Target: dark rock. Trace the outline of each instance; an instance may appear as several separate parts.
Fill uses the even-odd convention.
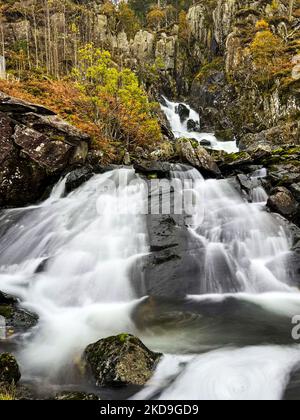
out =
[[[190,132],[199,132],[201,131],[200,127],[200,123],[191,119],[190,118],[187,122],[187,130]]]
[[[84,164],[86,159],[90,140],[88,136],[60,119],[52,112],[41,107],[3,95],[0,99],[0,109],[6,112],[0,112],[0,145],[2,153],[0,159],[0,206],[6,207],[11,206],[16,207],[32,203],[41,198],[47,187],[57,181],[61,174],[70,168]]]
[[[170,176],[170,172],[172,169],[172,164],[171,164],[167,162],[149,161],[142,160],[137,162],[134,165],[134,169],[135,169],[137,173],[139,173],[143,174],[147,176],[154,174],[156,174],[158,178],[169,178]]]
[[[227,128],[229,129],[217,130],[215,131],[215,135],[218,140],[221,141],[233,141],[235,138],[233,130],[231,128]]]
[[[299,202],[300,202],[300,181],[299,183],[290,185],[289,189],[290,191],[293,195],[295,199]]]
[[[8,113],[17,113],[21,114],[33,112],[42,115],[54,115],[56,113],[40,105],[34,104],[18,99],[10,97],[0,92],[0,111]]]
[[[8,353],[2,353],[4,354],[0,354],[0,382],[10,384],[17,384],[19,381],[21,377],[20,369],[16,360],[15,357]]]
[[[5,319],[5,327],[10,330],[10,333],[16,333],[23,332],[31,328],[36,325],[38,321],[38,316],[24,309],[20,308],[19,303],[17,299],[4,293],[0,292],[0,316]]]
[[[13,305],[18,303],[18,300],[14,297],[4,293],[0,291],[0,305]]]
[[[206,139],[200,141],[200,145],[204,147],[211,147],[211,142],[208,140],[204,140]]]
[[[84,358],[96,381],[96,386],[108,386],[106,387],[133,385],[145,385],[152,375],[161,355],[153,352],[146,348],[142,342],[137,338],[131,335],[125,334],[100,340],[96,343],[89,345],[84,352]]]
[[[182,122],[186,121],[189,117],[190,116],[190,112],[189,108],[185,105],[183,104],[179,104],[177,108],[176,107],[176,111],[180,117],[181,122]]]
[[[294,217],[297,212],[297,203],[290,191],[284,187],[278,187],[273,189],[270,196],[267,204],[269,208],[273,211],[278,213],[285,217],[290,218]]]
[[[86,167],[79,168],[71,172],[68,176],[66,181],[66,185],[65,187],[66,193],[69,193],[74,190],[78,188],[83,184],[93,177],[94,174],[93,169],[91,166],[84,166]]]
[[[66,400],[77,401],[81,400],[98,401],[100,400],[100,398],[94,394],[90,394],[79,392],[66,392],[68,391],[57,394],[55,397],[55,400],[61,401]]]

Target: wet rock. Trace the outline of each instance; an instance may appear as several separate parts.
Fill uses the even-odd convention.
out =
[[[65,188],[67,193],[69,193],[80,187],[83,184],[93,177],[94,174],[93,169],[91,166],[84,166],[86,167],[79,168],[73,171],[68,175]]]
[[[284,187],[278,187],[273,189],[267,203],[268,207],[273,211],[276,212],[289,219],[296,215],[297,211],[297,203],[290,191]]]
[[[5,329],[4,334],[8,329],[10,334],[16,333],[23,332],[35,326],[38,321],[38,316],[24,309],[20,308],[19,303],[17,299],[4,293],[0,292],[0,317],[3,317],[5,321]]]
[[[0,354],[0,382],[10,384],[16,384],[20,381],[21,375],[20,370],[17,362],[14,356],[8,353],[2,353],[4,354]]]
[[[187,130],[190,132],[198,132],[202,131],[200,129],[200,123],[191,119],[190,118],[187,122]]]
[[[181,122],[182,122],[186,121],[189,117],[190,116],[190,112],[189,108],[185,105],[183,104],[179,104],[176,109],[176,111],[178,114],[180,118]]]
[[[178,139],[176,143],[176,150],[180,158],[183,163],[188,163],[200,171],[204,176],[208,176],[219,177],[221,174],[220,170],[218,166],[210,154],[206,151],[204,147],[200,146],[198,142],[193,142],[188,139]]]
[[[204,147],[209,147],[211,146],[211,142],[208,140],[204,140],[206,139],[200,141],[200,145]]]
[[[132,385],[145,385],[152,375],[161,355],[153,352],[146,348],[142,342],[137,338],[128,334],[120,334],[122,335],[107,338],[101,340],[96,343],[89,345],[84,352],[84,358],[94,377],[97,386],[104,386],[108,387]]]
[[[68,400],[75,401],[80,400],[80,401],[84,400],[95,401],[99,401],[100,399],[99,397],[94,394],[90,394],[79,392],[66,392],[68,391],[57,394],[55,397],[55,400],[60,401]]]

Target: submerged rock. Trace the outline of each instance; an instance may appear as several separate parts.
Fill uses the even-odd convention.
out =
[[[138,338],[128,334],[122,334],[122,335],[106,338],[88,346],[84,353],[84,358],[96,381],[96,386],[107,386],[144,385],[151,377],[161,355],[150,351]]]
[[[17,384],[21,377],[21,375],[19,367],[17,362],[14,356],[8,353],[4,353],[0,355],[0,383],[13,384]]]

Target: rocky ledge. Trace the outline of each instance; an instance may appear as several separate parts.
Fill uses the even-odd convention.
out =
[[[33,104],[10,97],[0,92],[0,146],[2,152],[0,158],[0,207],[15,206],[22,206],[40,199],[46,188],[58,179],[63,172],[84,163],[87,157],[90,137],[60,119],[50,110],[42,106]]]

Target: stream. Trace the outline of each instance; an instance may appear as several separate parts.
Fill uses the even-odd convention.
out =
[[[129,396],[133,399],[194,400],[247,400],[265,399],[272,400],[300,396],[300,387],[297,381],[297,370],[300,366],[300,347],[292,337],[292,318],[300,313],[299,277],[291,268],[293,237],[288,225],[283,219],[266,211],[267,195],[261,187],[256,188],[251,204],[240,194],[231,180],[206,180],[195,170],[181,171],[177,164],[171,176],[179,182],[187,178],[193,181],[192,192],[201,198],[201,205],[196,206],[187,226],[190,241],[197,244],[197,258],[201,268],[194,281],[195,286],[183,296],[165,296],[160,293],[144,294],[132,279],[133,267],[150,254],[149,235],[144,211],[147,206],[148,194],[145,185],[132,168],[119,169],[94,177],[70,194],[65,194],[65,179],[60,180],[47,200],[37,205],[25,208],[4,210],[0,215],[0,290],[19,297],[24,308],[39,315],[39,323],[27,333],[13,337],[17,344],[15,353],[21,367],[23,381],[37,384],[40,389],[76,389],[82,385],[74,366],[87,345],[102,338],[125,332],[138,335],[148,347],[165,355],[159,364],[152,380],[141,390]],[[219,142],[212,134],[187,132],[186,122],[181,122],[176,111],[178,104],[167,101],[167,106],[162,107],[168,118],[175,136],[210,140],[212,148],[232,152],[237,150],[236,142]],[[196,112],[191,110],[191,118],[200,119]],[[257,173],[254,177],[264,177],[265,173]],[[108,398],[118,398],[108,393]]]

